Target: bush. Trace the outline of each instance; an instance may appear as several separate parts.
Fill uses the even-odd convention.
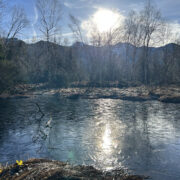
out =
[[[6,60],[0,60],[0,93],[4,92],[3,91],[8,89],[9,88],[13,87],[19,80],[19,74],[17,69],[13,62]]]

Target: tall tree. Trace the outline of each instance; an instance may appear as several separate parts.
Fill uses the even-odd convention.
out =
[[[54,39],[54,37],[59,36],[60,32],[60,23],[62,12],[61,4],[60,4],[59,0],[37,0],[36,2],[36,6],[38,10],[39,16],[39,22],[38,20],[39,25],[39,29],[43,35],[45,37],[46,41],[50,41]]]
[[[149,76],[150,50],[150,46],[155,44],[154,43],[160,43],[160,41],[164,40],[159,38],[159,37],[163,37],[159,34],[162,34],[162,30],[165,26],[163,19],[162,19],[160,11],[152,4],[150,0],[148,0],[148,1],[145,5],[142,11],[138,12],[133,11],[131,12],[126,20],[125,25],[125,41],[132,44],[134,47],[134,51],[132,59],[133,59],[133,72],[135,67],[136,51],[137,47],[143,46],[143,50],[141,56],[139,60],[140,61],[139,66],[141,66],[142,67],[140,72],[142,72],[141,76],[142,78],[142,82],[146,84],[149,84],[150,77]],[[129,49],[129,43],[128,45],[127,49],[128,47]],[[158,38],[158,42],[157,41]]]
[[[49,82],[50,81],[56,77],[54,77],[56,73],[55,74],[57,67],[57,62],[59,58],[57,58],[55,47],[53,44],[49,43],[50,42],[56,42],[56,39],[60,37],[60,27],[62,11],[61,5],[59,0],[36,0],[36,5],[38,12],[39,17],[38,21],[39,29],[45,39],[48,43],[47,42],[46,59],[46,63],[48,78]]]
[[[24,9],[20,7],[16,6],[15,5],[12,9],[11,18],[10,16],[10,21],[8,23],[8,27],[6,39],[11,38],[15,38],[26,26],[27,28],[28,22]]]
[[[145,84],[149,84],[149,65],[150,57],[149,50],[150,52],[149,46],[150,48],[151,43],[153,43],[153,35],[156,35],[156,33],[160,32],[161,27],[162,29],[163,22],[162,24],[162,19],[160,11],[154,6],[152,5],[150,0],[148,0],[148,2],[140,13],[140,27],[142,31],[142,41],[144,49],[143,54],[143,81]]]

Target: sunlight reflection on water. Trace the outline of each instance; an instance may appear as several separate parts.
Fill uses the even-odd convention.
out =
[[[109,124],[107,124],[105,125],[105,129],[102,139],[103,141],[102,146],[103,150],[106,154],[110,154],[112,150],[112,145],[111,130]]]
[[[13,162],[17,159],[26,159],[26,157],[46,157],[63,161],[69,161],[75,164],[81,164],[92,165],[98,168],[105,170],[122,167],[130,169],[133,172],[147,175],[151,174],[155,180],[161,179],[166,180],[170,179],[174,180],[180,177],[179,168],[180,170],[180,140],[180,104],[166,104],[156,101],[140,102],[136,102],[107,99],[86,100],[82,99],[76,100],[59,100],[55,98],[43,97],[43,99],[34,99],[34,101],[38,101],[42,109],[46,114],[42,122],[45,124],[51,120],[52,128],[49,129],[49,135],[47,140],[34,143],[32,141],[32,137],[37,134],[38,126],[38,122],[34,120],[33,112],[36,111],[33,100],[26,99],[0,102],[0,118],[5,120],[1,122],[0,131],[0,152],[1,162]],[[37,151],[42,144],[44,149]],[[166,174],[172,175],[166,179]]]

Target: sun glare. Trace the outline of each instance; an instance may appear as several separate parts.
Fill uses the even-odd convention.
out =
[[[117,11],[115,11],[103,8],[99,8],[90,18],[82,23],[82,28],[86,30],[87,31],[87,35],[91,34],[91,31],[93,31],[93,25],[95,25],[95,26],[100,33],[108,32],[108,31],[118,27],[119,25],[123,23],[124,19],[124,16],[122,15]]]
[[[97,27],[97,29],[101,32],[106,32],[115,27],[116,26],[117,26],[118,21],[120,17],[121,16],[117,13],[110,10],[104,9],[99,9],[93,16],[93,21]]]

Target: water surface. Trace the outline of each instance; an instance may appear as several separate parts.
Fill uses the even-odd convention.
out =
[[[97,99],[89,100],[83,99],[75,100],[59,99],[55,97],[46,96],[36,98],[22,99],[0,100],[0,162],[3,163],[7,162],[12,163],[17,159],[27,159],[33,157],[44,157],[64,161],[68,161],[74,164],[79,164],[92,165],[98,168],[107,170],[120,167],[129,169],[132,173],[139,174],[150,175],[155,180],[163,179],[164,180],[175,180],[180,179],[180,104],[167,104],[156,101],[138,102],[126,101],[111,99]],[[42,119],[40,113],[35,113],[39,110],[35,104],[37,101],[45,115]]]

